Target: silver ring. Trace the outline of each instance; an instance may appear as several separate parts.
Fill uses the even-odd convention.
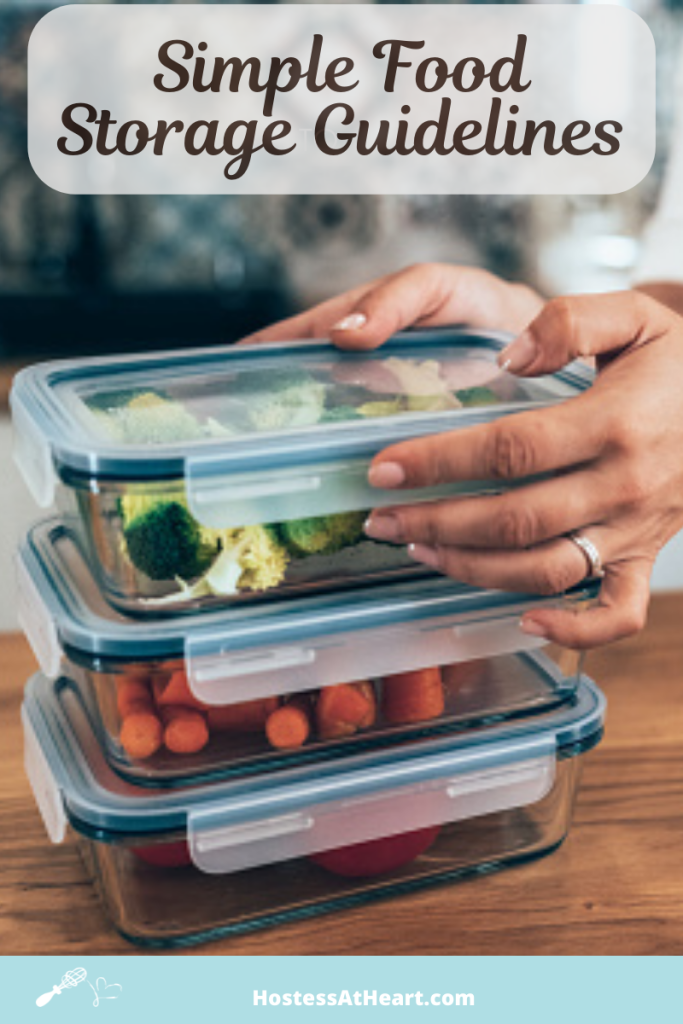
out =
[[[575,531],[566,535],[567,539],[573,542],[581,551],[585,557],[589,570],[588,579],[599,579],[605,577],[605,571],[602,564],[600,553],[595,544],[588,538],[579,532]]]

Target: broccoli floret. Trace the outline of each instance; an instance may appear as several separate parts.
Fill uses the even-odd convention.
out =
[[[180,402],[149,389],[144,391],[127,392],[127,402],[111,405],[106,408],[88,403],[90,410],[110,436],[124,443],[159,444],[198,439],[206,434],[201,424]],[[102,399],[107,396],[95,396]],[[115,396],[119,393],[110,393]]]
[[[347,421],[363,419],[363,415],[358,410],[352,406],[343,405],[330,408],[325,408],[319,422],[324,423],[345,422]]]
[[[135,398],[152,395],[164,400],[170,400],[168,395],[156,389],[147,387],[143,388],[131,388],[95,393],[84,399],[86,405],[92,411],[108,412],[129,405]]]
[[[480,386],[459,390],[455,393],[457,398],[464,407],[474,407],[498,404],[500,400],[493,391],[486,387]]]
[[[318,423],[323,415],[326,390],[326,385],[307,372],[286,370],[272,371],[241,373],[230,386],[230,399],[238,398],[244,401],[252,427],[261,432],[308,426]]]
[[[275,526],[259,525],[238,529],[216,529],[202,526],[192,517],[182,493],[176,496],[172,490],[164,499],[151,494],[131,491],[121,496],[117,504],[123,524],[126,549],[132,563],[153,580],[175,579],[181,589],[180,597],[236,593],[242,590],[266,590],[278,586],[285,576],[289,558]],[[184,583],[199,576],[201,580],[191,588]]]
[[[279,528],[280,534],[289,552],[296,557],[303,557],[316,554],[328,555],[359,542],[363,537],[363,526],[367,512],[349,512],[330,516],[312,517],[282,523]]]
[[[363,529],[369,513],[366,509],[337,514],[327,517],[328,529],[331,537],[331,541],[328,553],[353,545],[364,539],[365,535]]]
[[[132,564],[152,580],[169,580],[177,577],[192,579],[202,574],[209,567],[217,552],[217,546],[208,544],[201,528],[182,503],[175,501],[157,501],[129,521],[123,532],[127,550]]]
[[[177,503],[186,508],[184,495],[183,491],[167,491],[161,497],[148,490],[128,490],[117,499],[117,508],[122,521],[124,530],[136,519],[151,510],[156,508],[162,503]]]

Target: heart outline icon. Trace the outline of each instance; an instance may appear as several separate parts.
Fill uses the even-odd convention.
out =
[[[96,979],[95,985],[89,982],[91,988],[95,996],[93,1006],[98,1007],[101,998],[110,1000],[117,999],[123,987],[118,983],[112,983],[108,984],[102,975]],[[118,993],[111,995],[103,994],[110,989],[117,989]]]

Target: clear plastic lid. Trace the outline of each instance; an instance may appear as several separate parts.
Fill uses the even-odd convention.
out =
[[[184,478],[191,511],[206,526],[234,527],[367,508],[379,501],[365,479],[368,461],[385,446],[399,440],[467,426],[523,409],[550,404],[575,395],[590,385],[591,373],[579,365],[547,378],[523,381],[501,371],[495,360],[506,339],[499,335],[451,329],[404,333],[371,353],[344,353],[323,342],[226,347],[140,356],[55,362],[32,367],[17,375],[11,398],[17,436],[16,459],[38,502],[50,504],[56,474],[68,479],[70,474],[129,481]]]
[[[596,595],[596,583],[587,583],[558,598],[479,590],[444,577],[429,577],[407,583],[379,585],[362,590],[251,606],[190,617],[180,615],[155,621],[128,619],[105,602],[70,532],[58,519],[41,522],[30,530],[18,554],[19,610],[20,621],[46,674],[54,676],[58,673],[63,651],[85,664],[108,658],[126,661],[184,659],[189,684],[196,697],[206,704],[225,704],[300,691],[399,672],[533,649],[543,645],[545,640],[523,633],[519,619],[530,608],[562,602],[580,603]],[[557,670],[557,685],[573,686],[576,680],[563,680]]]
[[[340,761],[281,771],[246,781],[217,782],[188,788],[150,791],[122,781],[107,764],[86,706],[67,681],[52,683],[40,675],[28,682],[23,708],[27,773],[52,841],[63,840],[67,824],[100,841],[122,841],[181,833],[186,835],[192,859],[203,872],[218,873],[239,870],[448,821],[460,820],[536,802],[552,787],[557,757],[572,756],[600,740],[606,701],[594,684],[584,677],[572,704],[527,721],[504,723],[487,731],[448,738],[423,739],[390,752],[367,752]]]

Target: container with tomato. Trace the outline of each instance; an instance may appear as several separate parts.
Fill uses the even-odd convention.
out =
[[[510,720],[458,737],[433,735],[396,748],[358,751],[346,758],[259,775],[155,790],[128,783],[113,772],[103,754],[95,723],[81,695],[67,681],[36,676],[27,685],[23,711],[27,773],[51,841],[61,843],[69,829],[75,836],[115,929],[138,944],[169,948],[321,913],[522,862],[555,849],[568,833],[584,755],[600,741],[605,701],[596,687],[583,676],[572,702],[528,718]]]

